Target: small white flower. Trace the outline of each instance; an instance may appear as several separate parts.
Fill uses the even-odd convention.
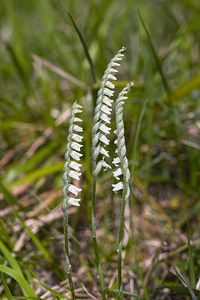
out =
[[[105,134],[109,134],[111,130],[112,129],[108,127],[104,124],[101,124],[99,127],[100,130]]]
[[[116,184],[112,184],[113,188],[113,191],[116,192],[120,190],[123,190],[123,186],[124,187],[122,182],[121,181]]]
[[[112,107],[113,100],[110,99],[106,96],[104,96],[102,100],[103,103],[110,107]]]
[[[105,148],[101,146],[100,148],[100,152],[103,156],[108,157],[109,157],[109,153],[108,152]]]
[[[75,117],[74,118],[74,122],[80,122],[81,124],[82,120],[82,119]]]
[[[111,169],[111,166],[108,164],[103,160],[102,163],[102,167],[105,169],[103,170]]]
[[[72,139],[77,142],[81,142],[83,138],[83,137],[77,134],[73,133],[72,135]]]
[[[113,80],[116,81],[117,79],[114,75],[110,74],[108,74],[107,79]]]
[[[71,144],[71,148],[79,152],[81,150],[81,146],[82,147],[84,146],[76,142],[72,142]]]
[[[74,131],[79,132],[83,132],[83,131],[82,127],[78,126],[79,125],[74,125],[74,129],[73,127]]]
[[[104,89],[104,94],[108,96],[108,97],[112,97],[114,95],[114,91],[111,90],[107,88]]]
[[[100,117],[100,119],[106,123],[106,124],[110,124],[111,118],[110,118],[104,113],[102,113]]]
[[[80,171],[80,169],[82,165],[74,161],[71,161],[69,165],[71,169],[74,169],[76,171]]]
[[[120,180],[119,176],[123,175],[122,174],[122,170],[123,169],[119,168],[113,172],[114,177],[118,180]]]
[[[119,166],[117,165],[119,165],[121,161],[119,157],[115,157],[117,158],[114,158],[112,163],[117,167]]]
[[[81,192],[81,189],[72,184],[70,186],[69,184],[68,191],[72,193],[76,196]]]
[[[72,151],[71,150],[70,155],[74,160],[79,161],[80,161],[80,160],[83,155],[80,153],[76,151]]]
[[[80,206],[79,201],[80,203],[80,199],[70,197],[68,201],[68,204],[70,204],[74,206],[78,206],[76,207]]]
[[[114,61],[113,66],[116,67],[120,66],[120,64],[116,62],[115,63]]]
[[[114,89],[115,85],[109,81],[108,82],[107,80],[106,85],[109,89]]]
[[[81,175],[81,173],[79,173],[73,170],[70,170],[68,174],[69,176],[70,177],[76,180],[79,180]]]
[[[118,70],[114,69],[115,68],[110,68],[110,72],[113,73],[118,73]]]
[[[106,105],[102,105],[101,110],[103,112],[108,115],[110,115],[112,111],[112,109],[107,107]]]
[[[105,145],[109,145],[109,141],[106,136],[102,134],[101,136],[100,134],[100,138],[99,138],[101,142],[105,144]]]

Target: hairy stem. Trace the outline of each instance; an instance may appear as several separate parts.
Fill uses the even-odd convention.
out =
[[[72,279],[71,267],[69,257],[69,243],[68,226],[68,215],[67,204],[64,204],[63,207],[63,217],[64,235],[64,244],[66,260],[66,266],[67,276],[69,283],[71,293],[72,297],[72,300],[76,300],[76,299],[73,282]]]

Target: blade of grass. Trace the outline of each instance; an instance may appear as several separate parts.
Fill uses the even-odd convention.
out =
[[[138,11],[139,18],[144,29],[148,40],[149,44],[151,50],[157,66],[158,71],[162,80],[163,85],[167,95],[169,95],[170,91],[170,88],[167,81],[164,73],[158,56],[155,48],[153,44],[151,36],[149,31],[148,30],[143,18],[140,12]]]
[[[195,289],[196,287],[196,281],[195,270],[193,257],[193,253],[191,244],[190,239],[191,239],[190,228],[189,219],[187,219],[187,233],[188,249],[188,254],[189,264],[190,280],[192,288]]]
[[[72,23],[75,30],[78,35],[85,52],[86,57],[90,66],[93,82],[95,85],[96,81],[96,77],[94,68],[92,60],[89,53],[88,47],[83,36],[78,27],[75,21],[69,12],[67,13]]]
[[[23,274],[22,270],[17,261],[12,255],[10,251],[8,249],[3,243],[4,242],[0,241],[0,249],[1,251],[4,255],[6,259],[14,270],[18,273],[22,275]]]
[[[22,275],[14,270],[6,266],[2,265],[0,265],[0,272],[2,272],[6,274],[11,277],[18,282],[19,285],[22,290],[25,297],[27,297],[27,299],[38,299],[38,298],[34,291],[30,286],[30,285]]]
[[[7,299],[8,300],[14,300],[14,299],[9,288],[5,279],[3,273],[1,273],[1,278],[2,282],[5,292]]]

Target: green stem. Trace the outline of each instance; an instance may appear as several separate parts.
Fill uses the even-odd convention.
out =
[[[125,209],[127,200],[126,196],[127,192],[127,188],[126,179],[124,175],[124,179],[123,182],[124,186],[121,204],[120,211],[120,225],[119,229],[118,248],[118,287],[119,291],[118,298],[119,300],[123,299],[123,283],[122,264],[122,250],[123,246],[124,230],[124,221]],[[124,173],[125,175],[125,172]]]
[[[100,258],[98,246],[96,235],[96,177],[97,176],[93,175],[92,190],[92,199],[91,218],[92,237],[93,249],[94,249],[96,266],[97,270],[98,282],[100,286],[100,290],[102,297],[103,300],[106,300],[107,298],[106,294],[105,283],[102,268],[100,261]]]
[[[64,235],[64,245],[65,249],[66,263],[67,279],[68,278],[70,289],[72,297],[72,300],[76,300],[76,299],[73,282],[72,279],[71,267],[69,257],[69,243],[68,226],[68,215],[67,204],[64,203],[63,208],[63,217]]]

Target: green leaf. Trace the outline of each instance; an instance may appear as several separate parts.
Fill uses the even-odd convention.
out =
[[[5,292],[6,295],[8,300],[14,300],[14,299],[9,288],[2,272],[1,275],[2,282]]]
[[[34,291],[30,286],[30,285],[22,275],[14,270],[6,266],[2,265],[0,265],[0,271],[6,274],[11,277],[18,282],[18,283],[24,294],[27,298],[28,299],[38,299],[38,298]]]

